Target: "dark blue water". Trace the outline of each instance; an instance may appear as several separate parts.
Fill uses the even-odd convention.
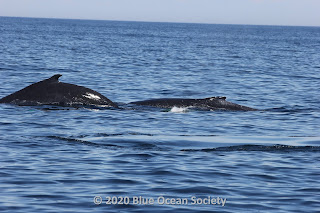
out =
[[[45,107],[25,107],[0,104],[0,212],[197,212],[201,211],[232,212],[320,212],[320,200],[320,27],[306,27],[245,26],[96,21],[11,18],[1,17],[0,22],[0,69],[1,75],[0,98],[57,73],[62,74],[61,81],[85,86],[98,91],[113,101],[121,104],[151,98],[202,98],[214,96],[226,96],[229,101],[263,110],[254,112],[223,112],[186,110],[181,113],[162,109],[116,109],[110,110],[61,108],[57,110]],[[128,205],[106,204],[108,196],[117,200],[127,196],[130,200]],[[145,199],[155,199],[154,204],[135,204],[132,198],[140,196]],[[216,204],[193,204],[192,196],[205,203],[208,197],[216,199]],[[102,196],[102,205],[94,204],[94,196]],[[174,198],[175,202],[162,204],[162,198]],[[189,204],[178,205],[178,199],[186,199]],[[222,199],[226,201],[222,207]]]

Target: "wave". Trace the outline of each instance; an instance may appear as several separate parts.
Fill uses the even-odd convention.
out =
[[[70,142],[76,144],[81,144],[89,146],[112,149],[126,149],[151,151],[171,151],[194,152],[218,152],[241,151],[252,151],[275,152],[316,152],[320,151],[320,142],[319,137],[258,137],[250,136],[227,137],[211,135],[204,136],[194,135],[172,135],[150,134],[135,132],[124,132],[122,133],[96,133],[88,135],[68,136],[43,136],[47,138],[56,140]]]
[[[220,152],[241,151],[253,151],[274,152],[319,152],[320,150],[320,146],[294,146],[277,144],[275,145],[270,145],[272,146],[264,145],[243,145],[235,146],[219,147],[215,148],[197,149],[183,149],[179,151],[199,152],[197,151],[208,152]]]

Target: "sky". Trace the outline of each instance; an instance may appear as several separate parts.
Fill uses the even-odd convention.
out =
[[[108,20],[167,22],[202,23],[225,24],[276,25],[305,26],[320,26],[320,0],[0,0],[0,16],[29,17],[56,18],[79,19]]]

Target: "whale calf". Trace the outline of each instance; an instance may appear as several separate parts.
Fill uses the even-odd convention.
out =
[[[175,98],[157,99],[153,99],[142,101],[131,102],[130,104],[149,106],[160,108],[164,108],[181,107],[185,108],[186,107],[191,107],[206,110],[220,110],[241,111],[257,111],[257,109],[252,108],[245,106],[226,101],[226,97],[222,97],[216,96],[218,97],[212,97],[201,99],[187,99]]]
[[[67,83],[64,83],[57,80],[63,75],[57,74],[42,81],[35,83],[1,99],[0,98],[0,103],[6,103],[20,105],[47,105],[70,106],[91,106],[89,105],[108,107],[119,107],[106,97],[99,93],[95,91],[85,87]]]

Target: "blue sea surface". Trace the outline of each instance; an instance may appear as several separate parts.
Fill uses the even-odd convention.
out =
[[[320,27],[259,26],[129,22],[17,18],[0,17],[0,97],[4,97],[33,83],[50,77],[55,74],[62,74],[60,81],[79,85],[94,89],[123,107],[119,109],[70,108],[66,107],[0,105],[0,212],[209,212],[320,212]],[[228,101],[259,109],[253,112],[178,110],[150,108],[129,108],[125,103],[154,98],[204,98],[214,96],[226,96]],[[128,204],[119,204],[121,197],[130,199]],[[189,203],[179,204],[179,199],[186,199]],[[135,203],[135,199],[142,199],[142,204]],[[200,203],[193,203],[195,197]],[[111,198],[110,205],[107,197]]]

